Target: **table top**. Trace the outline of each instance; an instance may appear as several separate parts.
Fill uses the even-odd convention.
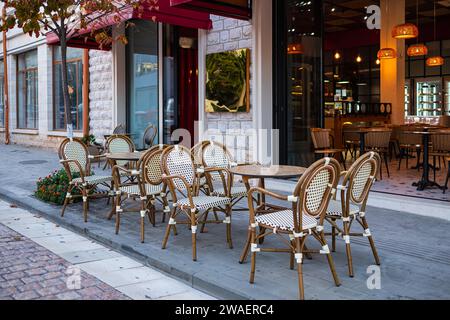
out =
[[[111,160],[115,160],[134,161],[138,161],[144,153],[142,152],[125,152],[121,153],[110,153],[106,154],[106,158]]]
[[[259,165],[244,165],[233,168],[230,170],[233,174],[245,177],[262,178],[290,178],[302,176],[307,169],[303,167],[289,166],[273,166],[267,167]]]

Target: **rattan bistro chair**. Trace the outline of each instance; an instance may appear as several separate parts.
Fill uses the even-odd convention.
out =
[[[171,229],[178,224],[184,224],[190,226],[192,234],[192,257],[195,262],[197,259],[197,253],[196,246],[198,225],[207,223],[222,224],[226,225],[227,244],[232,248],[231,229],[231,199],[227,194],[225,197],[207,196],[200,196],[199,191],[201,174],[205,173],[220,172],[224,189],[228,190],[230,174],[226,168],[200,168],[196,169],[194,163],[190,150],[180,145],[168,147],[163,153],[161,164],[164,172],[163,179],[169,187],[174,205],[163,241],[162,248],[166,248]],[[212,211],[225,213],[225,220],[221,221],[207,221],[203,219],[204,215]],[[184,215],[187,219],[179,219]]]
[[[434,132],[431,136],[432,150],[429,155],[433,157],[433,165],[434,181],[436,181],[436,175],[437,165],[436,160],[439,159],[439,168],[441,163],[441,159],[444,161],[444,167],[446,162],[445,159],[446,157],[450,157],[450,130],[441,130]]]
[[[152,124],[150,124],[145,130],[143,136],[143,148],[145,149],[153,147],[156,138],[158,134],[158,129]]]
[[[368,152],[373,151],[379,154],[383,158],[387,172],[389,178],[390,174],[388,161],[389,147],[391,139],[392,130],[383,128],[381,129],[374,129],[370,131],[366,134],[365,141],[366,151]],[[380,172],[380,179],[382,179],[382,167],[380,164],[379,168]]]
[[[345,156],[346,150],[344,149],[334,148],[333,144],[333,138],[331,135],[331,129],[311,128],[311,135],[315,150],[314,152],[319,155],[326,157],[335,157],[339,156],[342,160],[342,164],[346,170]]]
[[[157,200],[163,204],[163,222],[166,213],[170,212],[166,193],[167,189],[166,185],[162,180],[162,173],[160,164],[161,160],[161,156],[165,146],[161,145],[150,149],[142,156],[137,165],[138,170],[131,170],[118,166],[113,166],[113,171],[116,206],[116,234],[119,233],[121,217],[122,213],[133,212],[139,212],[141,216],[141,242],[144,243],[145,227],[145,216],[147,215],[151,224],[155,227],[156,223],[155,213],[156,211],[155,205]],[[129,199],[133,201],[140,200],[140,208],[124,208],[124,203]],[[129,178],[124,184],[121,179],[125,176]],[[136,183],[129,183],[132,179]]]
[[[381,165],[381,158],[376,152],[369,152],[360,157],[351,167],[348,172],[343,172],[344,178],[342,185],[337,187],[341,194],[341,201],[331,200],[325,220],[331,224],[332,228],[331,236],[332,238],[332,251],[334,252],[336,248],[336,235],[342,235],[346,245],[346,251],[347,255],[349,276],[353,277],[354,273],[353,268],[350,241],[351,237],[360,236],[368,238],[377,266],[380,262],[372,235],[367,222],[365,211],[369,193],[377,175],[378,169]],[[364,233],[351,233],[351,228],[354,220],[364,229]],[[342,219],[342,227],[338,226],[337,221]]]
[[[327,244],[324,233],[323,223],[328,205],[339,180],[340,172],[340,166],[337,160],[330,158],[325,158],[313,164],[302,176],[296,186],[293,195],[289,196],[279,195],[261,188],[252,188],[249,192],[248,201],[250,212],[251,248],[251,266],[250,283],[254,283],[256,263],[256,252],[285,252],[291,254],[291,268],[293,269],[296,260],[298,271],[299,298],[304,300],[304,290],[302,266],[303,262],[303,254],[316,253],[326,255],[336,286],[341,285],[336,272],[330,249]],[[281,208],[273,213],[261,212],[254,207],[253,196],[257,193],[291,203],[291,208]],[[263,248],[258,247],[259,240],[272,234],[276,235],[287,245],[286,249]],[[307,250],[305,244],[308,236],[313,236],[320,244],[322,250]],[[257,234],[257,227],[267,231],[263,234]]]
[[[211,141],[204,142],[202,155],[203,165],[206,168],[223,168],[230,169],[239,166],[233,159],[231,154],[223,144]],[[218,186],[217,183],[221,183],[221,178],[219,173],[213,173],[205,175],[211,190],[211,195],[225,197],[229,193],[232,200],[231,208],[233,207],[240,201],[247,196],[247,190],[244,185],[238,186],[234,186],[233,175],[230,176],[231,190],[224,190],[223,186]],[[243,209],[246,211],[249,209]]]
[[[95,198],[108,197],[112,195],[111,190],[111,186],[112,176],[99,176],[91,174],[91,159],[98,159],[104,156],[90,156],[86,145],[79,139],[72,139],[66,138],[61,144],[58,152],[60,159],[60,163],[63,165],[69,180],[69,185],[68,189],[62,210],[61,216],[64,216],[65,210],[69,204],[74,198],[81,197],[83,200],[83,212],[84,220],[86,223],[88,219],[89,201],[90,199]],[[104,186],[110,191],[106,192],[99,192],[98,188],[99,184]],[[81,195],[75,195],[71,193],[77,189],[80,191]],[[79,175],[79,177],[75,178],[75,174]]]

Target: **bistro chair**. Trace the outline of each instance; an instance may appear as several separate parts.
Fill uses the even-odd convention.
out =
[[[156,138],[158,134],[158,129],[152,124],[151,124],[145,129],[143,137],[143,147],[144,149],[151,148],[154,144]]]
[[[122,124],[120,124],[116,126],[113,131],[113,135],[122,135],[126,134],[126,129],[124,125]]]
[[[331,129],[311,128],[311,135],[315,150],[315,154],[321,155],[325,157],[335,157],[339,155],[341,157],[344,168],[346,168],[345,153],[346,149],[338,149],[333,147],[333,138],[331,135]]]
[[[390,177],[389,165],[388,162],[389,146],[391,139],[392,130],[382,129],[373,129],[366,134],[365,140],[366,152],[373,151],[379,154],[384,160],[384,161],[389,179]],[[382,165],[379,166],[380,172],[380,179],[382,179]]]
[[[132,140],[128,137],[124,135],[113,135],[108,138],[108,139],[106,143],[106,147],[107,153],[131,153],[136,151],[136,148]],[[125,160],[120,160],[122,161],[116,161],[116,165],[124,167],[129,165],[129,162]]]
[[[180,145],[176,145],[168,148],[163,151],[161,164],[164,172],[163,179],[168,185],[171,195],[173,203],[173,207],[170,218],[163,241],[162,248],[166,248],[171,229],[176,233],[175,226],[179,224],[189,225],[192,233],[192,257],[195,262],[197,259],[197,250],[196,246],[198,225],[209,223],[226,225],[226,233],[228,246],[232,249],[231,226],[231,200],[228,193],[225,197],[210,196],[206,195],[199,195],[200,182],[201,174],[207,174],[215,172],[219,172],[222,179],[224,190],[229,190],[230,172],[225,168],[196,168],[190,150]],[[204,215],[208,214],[211,210],[225,214],[225,219],[222,221],[215,220],[211,221],[204,219]],[[184,215],[185,219],[181,219]]]
[[[450,157],[449,157],[447,158],[446,158],[448,170],[448,172],[445,184],[443,188],[443,192],[445,195],[445,193],[448,188],[448,186],[450,178]]]
[[[191,153],[194,163],[194,165],[196,169],[200,169],[204,166],[203,163],[203,148],[206,142],[205,140],[194,145],[195,146],[190,149]],[[210,195],[210,189],[207,178],[206,179],[206,174],[202,173],[201,175],[200,173],[200,190],[203,194],[208,195]]]
[[[203,144],[203,150],[202,154],[203,166],[206,168],[225,168],[229,170],[238,165],[233,159],[231,154],[224,145],[213,141],[208,141]],[[225,197],[229,194],[231,198],[231,208],[235,207],[241,200],[247,197],[247,189],[244,185],[238,186],[234,186],[234,179],[231,173],[229,178],[231,186],[231,190],[225,190],[223,186],[222,186],[220,173],[214,172],[206,174],[207,181],[211,192],[211,195],[221,197]],[[245,208],[243,209],[235,209],[235,211],[249,211]]]
[[[61,164],[63,165],[69,180],[69,185],[61,214],[63,218],[66,209],[70,202],[77,198],[82,198],[83,202],[83,211],[84,221],[87,222],[88,218],[89,200],[94,198],[109,197],[112,195],[112,188],[111,186],[112,176],[99,176],[91,174],[91,159],[95,160],[105,156],[90,156],[86,145],[79,139],[72,139],[66,138],[61,144],[58,152]],[[109,192],[100,192],[97,187],[101,185],[109,189]],[[81,195],[72,194],[74,190],[78,190],[81,194]]]
[[[167,188],[166,184],[162,182],[161,159],[162,153],[166,146],[161,145],[153,147],[142,156],[137,165],[138,170],[130,170],[117,165],[113,167],[113,171],[116,207],[115,211],[116,215],[116,234],[119,233],[121,218],[122,214],[130,212],[139,212],[141,217],[140,221],[141,225],[140,232],[141,242],[144,243],[145,229],[145,217],[147,216],[151,224],[155,227],[156,223],[155,213],[156,211],[155,205],[158,200],[163,206],[163,221],[166,214],[170,212],[166,194]],[[134,201],[140,201],[140,208],[124,208],[124,203],[129,199]],[[128,177],[127,182],[121,182],[124,176]],[[133,180],[136,183],[129,183]]]
[[[355,127],[353,126],[345,125],[343,128],[343,138],[345,149],[345,158],[346,160],[349,152],[352,159],[356,160],[358,151],[360,146],[360,137],[359,133],[355,132],[351,132],[349,131]]]
[[[442,159],[445,167],[446,157],[450,157],[450,130],[442,130],[434,132],[431,136],[432,150],[429,155],[433,157],[433,163],[434,181],[436,181],[437,159],[439,160],[439,167]]]
[[[400,151],[400,157],[399,161],[398,170],[400,170],[403,157],[406,159],[406,169],[410,168],[408,164],[410,158],[412,157],[411,153],[415,151],[417,156],[417,168],[419,168],[421,152],[423,147],[422,144],[422,137],[417,134],[413,134],[412,132],[417,130],[419,131],[422,129],[418,128],[410,127],[412,126],[406,127],[401,127],[400,133],[399,131],[397,135],[398,137],[398,144]]]
[[[329,266],[336,286],[341,285],[336,272],[330,249],[327,244],[324,233],[323,223],[328,205],[339,180],[340,172],[340,164],[334,158],[325,158],[318,161],[308,168],[296,185],[293,195],[289,196],[280,195],[261,188],[253,188],[249,191],[248,202],[250,211],[251,253],[251,263],[250,284],[255,282],[256,254],[260,252],[284,252],[290,254],[291,262],[291,270],[297,262],[299,294],[300,299],[304,299],[304,290],[302,264],[304,254],[319,253],[327,256]],[[253,194],[265,195],[289,203],[291,207],[275,209],[272,213],[262,209],[255,209],[253,201]],[[276,235],[286,245],[286,249],[264,248],[258,246],[259,240],[271,235]],[[321,250],[312,250],[306,249],[305,242],[311,236],[316,239],[321,246]],[[261,234],[257,234],[257,227],[266,231]]]
[[[369,152],[359,158],[351,167],[348,172],[343,172],[344,178],[342,184],[336,189],[340,190],[341,201],[332,200],[328,208],[325,220],[331,224],[332,230],[331,234],[327,233],[332,236],[332,251],[335,252],[336,248],[336,235],[342,235],[346,245],[346,250],[348,262],[348,270],[350,278],[354,276],[350,242],[352,237],[367,237],[369,241],[375,260],[376,264],[381,265],[370,229],[366,219],[366,207],[369,194],[377,175],[378,168],[381,164],[381,159],[377,152]],[[351,229],[355,221],[361,226],[364,231],[363,233],[352,233]],[[337,221],[342,221],[342,227],[338,226]]]

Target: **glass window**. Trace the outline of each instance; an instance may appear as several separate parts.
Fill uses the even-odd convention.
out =
[[[143,147],[143,135],[146,128],[150,123],[157,127],[159,124],[159,86],[158,81],[159,77],[158,52],[158,29],[157,24],[149,21],[142,20],[134,21],[134,27],[127,29],[128,35],[127,60],[129,84],[128,91],[128,129],[135,143],[139,148]],[[155,143],[158,143],[157,138]]]
[[[4,99],[4,69],[3,60],[0,60],[0,127],[4,127],[5,125],[4,116],[5,118]]]
[[[410,66],[410,76],[413,77],[423,77],[424,75],[424,60],[414,60],[416,61],[411,61]]]
[[[37,123],[38,119],[38,79],[37,56],[37,50],[18,55],[17,60],[18,65],[17,84],[17,127],[23,129],[37,129],[38,125]]]
[[[450,40],[446,40],[442,41],[442,55],[445,56],[450,56]]]
[[[72,120],[74,130],[81,131],[83,123],[83,49],[68,48],[67,57],[67,63],[69,94],[71,108]],[[54,130],[66,130],[66,125],[63,90],[62,81],[62,72],[61,51],[59,47],[55,47],[53,59],[54,63],[54,75],[53,79],[54,87]]]

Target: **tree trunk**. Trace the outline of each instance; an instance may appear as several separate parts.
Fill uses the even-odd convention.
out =
[[[65,115],[65,120],[67,128],[67,138],[73,138],[72,105],[70,99],[68,78],[67,63],[67,40],[65,32],[62,32],[60,41],[61,59],[62,65],[61,63],[62,73],[62,80],[63,96]]]

